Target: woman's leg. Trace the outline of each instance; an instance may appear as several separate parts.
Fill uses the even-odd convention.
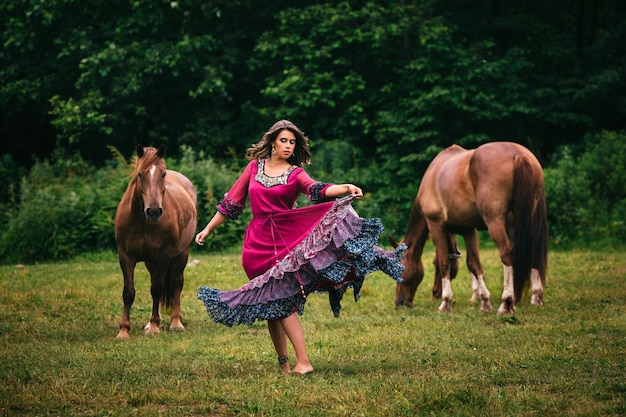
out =
[[[283,373],[290,373],[291,369],[290,364],[287,358],[288,356],[287,346],[286,339],[286,335],[282,325],[279,321],[268,320],[268,327],[272,341],[278,356],[279,365]]]
[[[307,355],[303,330],[296,312],[289,316],[279,321],[282,326],[284,332],[291,342],[295,350],[297,363],[291,373],[302,374],[306,374],[313,371],[313,368]]]

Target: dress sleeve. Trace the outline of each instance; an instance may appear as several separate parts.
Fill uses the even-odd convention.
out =
[[[217,210],[229,219],[234,220],[238,218],[243,211],[248,193],[248,188],[250,179],[251,167],[255,161],[251,161],[240,176],[236,181],[228,192],[224,194],[223,198],[216,207]]]
[[[318,202],[322,201],[326,199],[325,193],[327,188],[334,184],[330,183],[326,183],[313,180],[304,170],[300,169],[297,176],[299,192],[306,194],[312,202]]]

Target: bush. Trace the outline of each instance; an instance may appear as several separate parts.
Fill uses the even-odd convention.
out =
[[[114,157],[102,168],[88,166],[80,157],[54,154],[51,161],[37,161],[26,175],[3,155],[0,177],[7,185],[2,191],[1,208],[4,214],[0,238],[0,262],[34,262],[65,259],[101,251],[110,252],[115,250],[114,231],[114,213],[127,185],[132,168],[120,154],[114,152]],[[622,180],[626,175],[626,132],[603,132],[587,136],[583,147],[577,153],[573,147],[562,147],[556,157],[553,166],[544,169],[551,243],[556,246],[587,245],[626,242],[626,183]],[[319,145],[315,150],[316,160],[307,170],[313,178],[320,181],[341,183],[352,182],[364,188],[365,197],[354,204],[361,217],[381,217],[387,233],[398,239],[402,238],[419,181],[409,185],[398,182],[398,174],[373,162],[368,162],[346,143],[337,141]],[[198,192],[199,229],[203,228],[215,212],[215,207],[241,173],[246,160],[234,156],[230,161],[216,162],[202,153],[183,146],[180,159],[168,157],[168,168],[180,171],[194,183]],[[210,235],[203,250],[215,251],[240,248],[246,226],[251,216],[248,207],[237,221],[228,221]],[[304,198],[300,205],[310,204]]]
[[[125,168],[121,171],[109,166],[96,170],[85,165],[79,160],[63,159],[51,164],[46,161],[36,163],[28,175],[21,180],[19,203],[7,213],[7,224],[0,237],[0,257],[2,263],[13,262],[31,263],[41,261],[67,259],[82,253],[113,249],[115,247],[113,223],[115,210],[128,180]]]
[[[612,241],[623,242],[626,238],[626,226],[624,222],[626,211],[626,186],[623,179],[626,174],[626,133],[602,132],[595,135],[588,135],[585,139],[585,149],[577,158],[570,147],[561,148],[555,167],[544,169],[551,242],[557,245],[579,243],[590,244],[599,241]]]
[[[21,179],[25,173],[23,168],[19,167],[12,157],[11,155],[5,154],[0,156],[0,211],[2,214],[0,217],[0,228],[5,229],[8,219],[8,213],[14,208],[18,201],[19,197],[19,186]]]

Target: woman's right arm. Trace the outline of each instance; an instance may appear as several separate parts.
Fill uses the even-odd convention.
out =
[[[199,232],[196,236],[195,241],[198,245],[203,245],[206,238],[212,231],[227,220],[227,217],[220,212],[221,211],[216,211],[216,213],[203,230]]]
[[[195,242],[199,245],[203,245],[206,238],[212,231],[223,223],[228,219],[236,219],[244,209],[247,196],[247,192],[252,165],[252,162],[250,162],[235,183],[216,207],[216,213],[203,230],[196,235]]]

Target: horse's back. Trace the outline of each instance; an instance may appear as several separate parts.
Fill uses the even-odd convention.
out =
[[[465,149],[457,145],[453,145],[440,152],[433,160],[423,176],[417,198],[423,213],[432,222],[446,223],[450,227],[465,225],[481,229],[485,228],[485,217],[506,215],[511,204],[516,160],[525,159],[532,168],[535,182],[542,187],[543,181],[541,166],[535,156],[524,146],[511,142],[490,142],[473,149]]]
[[[486,200],[502,199],[502,204],[509,204],[512,197],[515,167],[522,160],[529,164],[533,174],[533,179],[536,184],[543,186],[543,173],[541,165],[533,153],[522,145],[512,142],[491,142],[478,147],[473,154],[470,164],[470,171],[477,194],[477,198],[482,197]]]
[[[511,142],[490,142],[477,147],[472,157],[472,164],[477,168],[495,174],[506,169],[512,170],[515,157],[521,157],[526,158],[533,167],[533,169],[541,171],[541,165],[533,153],[525,147],[517,143]]]

